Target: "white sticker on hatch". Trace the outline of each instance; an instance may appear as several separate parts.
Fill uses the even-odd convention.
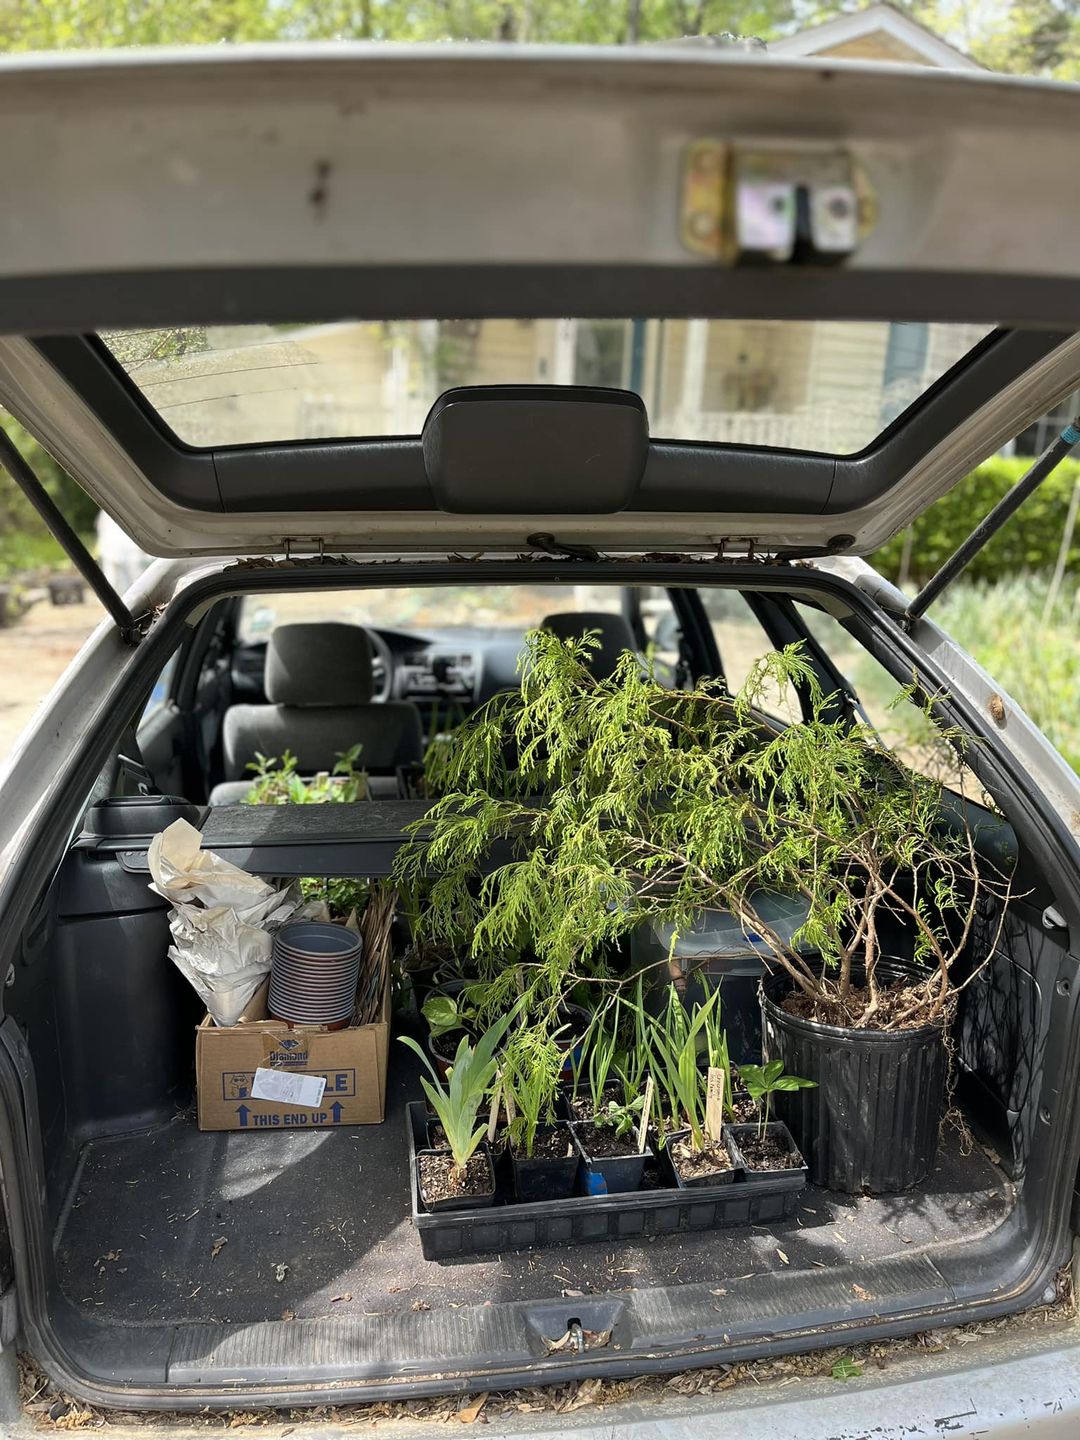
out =
[[[264,1067],[256,1069],[251,1090],[251,1098],[314,1108],[321,1105],[327,1079],[323,1076],[301,1074]]]

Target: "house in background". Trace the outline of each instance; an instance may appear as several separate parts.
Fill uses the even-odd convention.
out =
[[[417,433],[434,398],[452,385],[506,383],[582,384],[633,389],[645,399],[653,435],[842,453],[856,453],[977,344],[987,327],[893,322],[756,322],[628,318],[624,320],[541,320],[426,321],[391,324],[351,322],[320,326],[207,330],[185,354],[141,363],[132,375],[184,441],[217,446],[254,440]],[[773,55],[921,65],[958,70],[982,68],[966,54],[885,2],[775,41],[769,48]],[[1019,453],[1037,453],[1054,422],[1050,416],[1016,442]]]

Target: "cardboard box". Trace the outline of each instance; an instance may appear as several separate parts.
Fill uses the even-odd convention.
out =
[[[321,1028],[293,1028],[267,1017],[264,986],[236,1027],[218,1028],[208,1014],[196,1030],[196,1063],[199,1129],[204,1131],[233,1130],[305,1129],[379,1123],[384,1119],[390,1022],[388,981],[376,1022],[331,1032]],[[255,1071],[261,1068],[296,1076],[322,1077],[326,1082],[320,1103],[315,1105],[252,1098]]]

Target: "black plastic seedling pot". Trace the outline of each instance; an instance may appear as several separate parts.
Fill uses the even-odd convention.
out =
[[[735,1179],[739,1163],[738,1158],[732,1150],[725,1134],[723,1138],[733,1165],[724,1171],[709,1172],[700,1177],[692,1178],[683,1176],[678,1167],[673,1150],[674,1145],[687,1137],[690,1133],[689,1129],[671,1132],[667,1137],[666,1142],[669,1163],[677,1186],[681,1189],[697,1189],[731,1184]]]
[[[472,1210],[490,1207],[494,1202],[496,1190],[495,1173],[491,1155],[487,1143],[482,1143],[476,1153],[485,1159],[489,1180],[489,1188],[483,1192],[472,1192],[459,1196],[451,1196],[435,1201],[428,1200],[422,1191],[421,1162],[425,1157],[449,1157],[450,1150],[421,1150],[416,1153],[414,1163],[417,1190],[426,1209],[433,1214],[455,1211]]]
[[[778,1121],[770,1121],[764,1128],[764,1135],[774,1137],[801,1157],[798,1165],[782,1169],[756,1170],[748,1163],[742,1146],[743,1142],[752,1140],[761,1133],[761,1127],[754,1123],[724,1126],[723,1131],[729,1152],[737,1166],[747,1179],[763,1180],[775,1177],[805,1176],[807,1168],[802,1159],[800,1150],[786,1125]]]
[[[622,1194],[638,1190],[642,1182],[646,1162],[653,1154],[647,1143],[644,1152],[594,1158],[589,1152],[589,1141],[596,1128],[590,1121],[571,1124],[574,1141],[581,1158],[583,1175],[583,1188],[586,1194]]]
[[[541,1126],[537,1128],[537,1138],[559,1132],[565,1135],[569,1154],[564,1157],[524,1157],[510,1148],[515,1190],[518,1200],[523,1203],[563,1199],[574,1194],[579,1158],[568,1124]]]

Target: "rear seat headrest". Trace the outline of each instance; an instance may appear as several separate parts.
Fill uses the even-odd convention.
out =
[[[355,625],[336,622],[282,624],[274,630],[269,641],[265,671],[265,692],[269,703],[289,707],[346,707],[368,704],[372,699],[373,682],[371,641],[365,630]]]
[[[550,631],[562,639],[580,639],[589,631],[599,631],[600,647],[592,653],[587,666],[598,679],[610,678],[623,651],[637,652],[637,645],[629,623],[622,614],[607,612],[561,612],[550,615],[544,619],[540,628]]]

